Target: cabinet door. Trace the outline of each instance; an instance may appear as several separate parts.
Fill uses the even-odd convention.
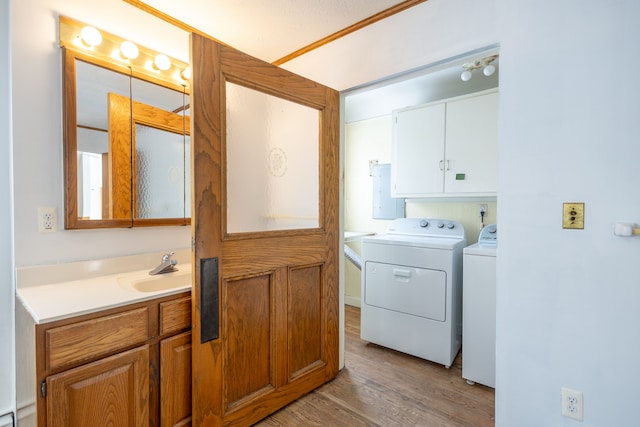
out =
[[[110,357],[51,376],[47,378],[47,425],[51,427],[72,426],[76,427],[102,425],[148,427],[149,423],[149,346],[145,345]]]
[[[191,397],[191,331],[161,341],[160,346],[160,397],[161,401],[160,410],[160,426],[163,427],[191,425],[192,402]]]
[[[445,175],[445,193],[497,193],[497,116],[498,94],[495,92],[449,102],[446,105],[446,144],[445,149],[447,168]]]
[[[443,184],[445,125],[445,107],[443,103],[420,107],[413,109],[401,110],[394,113],[394,134],[391,171],[392,179],[391,192],[394,197],[419,197],[426,194],[443,192]]]

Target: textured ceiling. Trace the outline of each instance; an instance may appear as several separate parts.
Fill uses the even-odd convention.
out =
[[[396,5],[404,2],[404,0],[179,0],[143,0],[141,2],[181,21],[196,29],[209,35],[222,42],[253,56],[269,62],[275,61],[310,44]]]

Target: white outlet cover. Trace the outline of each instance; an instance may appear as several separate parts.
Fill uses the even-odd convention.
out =
[[[53,207],[38,207],[38,231],[42,233],[48,233],[57,231],[57,208]]]
[[[562,415],[579,421],[583,421],[583,416],[584,409],[583,392],[564,387],[561,387],[561,395]]]

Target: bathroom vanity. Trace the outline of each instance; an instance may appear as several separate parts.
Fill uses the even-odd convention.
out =
[[[114,425],[183,425],[191,420],[191,275],[190,264],[179,264],[177,272],[151,277],[146,270],[108,274],[18,288],[17,323],[21,337],[18,346],[24,356],[19,362],[18,417],[21,413],[25,425],[52,426],[87,425],[97,420],[105,420]],[[28,415],[30,405],[34,414]]]

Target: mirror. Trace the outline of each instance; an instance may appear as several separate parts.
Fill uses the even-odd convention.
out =
[[[64,74],[64,149],[65,171],[65,228],[69,229],[174,225],[190,225],[190,136],[189,96],[186,80],[182,85],[147,76],[124,63],[97,58],[95,53],[72,49],[63,44],[61,34]]]

